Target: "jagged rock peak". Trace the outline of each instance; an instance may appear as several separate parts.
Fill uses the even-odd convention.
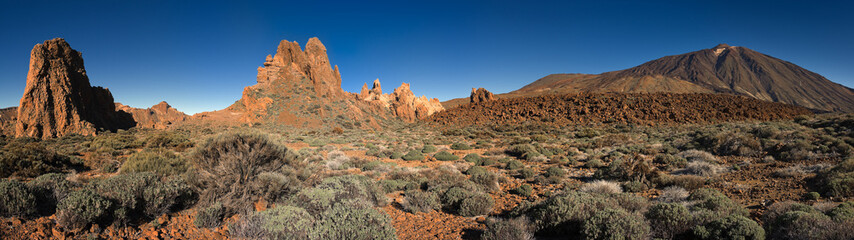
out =
[[[494,100],[495,98],[494,94],[483,88],[472,88],[472,91],[470,97],[470,102],[473,103],[477,103]]]
[[[380,79],[376,79],[373,83],[373,85],[371,91],[372,93],[377,94],[382,94],[382,90],[380,81],[378,80]]]
[[[29,69],[25,90],[19,107],[15,130],[17,136],[27,136],[45,139],[73,134],[94,135],[99,129],[114,130],[132,127],[135,123],[129,114],[116,111],[112,96],[109,90],[104,88],[91,86],[84,65],[82,54],[74,49],[62,38],[56,38],[35,45],[31,52]]]

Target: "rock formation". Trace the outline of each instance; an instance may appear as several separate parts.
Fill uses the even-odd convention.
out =
[[[381,85],[379,79],[374,81],[372,90],[367,90],[367,84],[363,85],[362,91],[359,95],[360,99],[392,110],[393,114],[405,121],[412,122],[418,119],[423,119],[435,113],[444,109],[437,98],[429,99],[424,96],[420,97],[416,97],[410,88],[410,84],[403,83],[390,94],[382,94]]]
[[[223,110],[198,114],[193,117],[215,121],[253,123],[275,123],[303,127],[340,126],[347,128],[378,128],[380,122],[392,119],[397,116],[406,121],[422,118],[442,109],[437,99],[429,100],[424,97],[416,99],[407,84],[392,94],[383,94],[379,80],[374,81],[372,90],[365,84],[360,93],[349,93],[341,89],[341,78],[337,66],[332,66],[328,59],[325,46],[316,38],[310,38],[303,51],[298,43],[282,40],[279,45],[275,55],[268,55],[263,65],[258,68],[257,84],[244,89],[242,98],[229,107]]]
[[[112,96],[109,90],[101,87],[92,87],[86,73],[81,53],[72,49],[64,39],[56,38],[34,46],[30,58],[30,66],[25,90],[18,109],[15,131],[17,136],[26,136],[44,139],[72,134],[93,135],[100,129],[113,131],[134,126],[134,122],[129,114],[116,111]]]
[[[490,92],[483,88],[472,88],[472,91],[470,97],[470,102],[473,103],[477,103],[495,100],[495,98],[494,94]]]
[[[13,135],[15,134],[14,130],[14,126],[17,119],[17,107],[10,107],[6,108],[0,109],[0,136]]]
[[[134,108],[118,103],[116,103],[117,110],[129,113],[137,123],[136,127],[159,129],[165,129],[175,124],[181,123],[187,120],[189,116],[172,107],[164,101],[146,109]]]

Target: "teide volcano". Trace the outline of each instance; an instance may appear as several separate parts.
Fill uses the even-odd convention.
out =
[[[714,47],[684,54],[660,58],[629,69],[596,75],[576,74],[557,74],[549,75],[503,97],[533,95],[550,93],[599,92],[628,92],[632,93],[655,92],[698,93],[726,93],[751,97],[763,100],[786,103],[823,111],[838,112],[854,112],[854,94],[851,89],[833,82],[818,74],[800,67],[792,63],[769,56],[744,47],[735,47],[723,44]]]

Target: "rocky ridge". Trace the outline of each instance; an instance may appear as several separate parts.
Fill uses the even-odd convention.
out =
[[[159,129],[165,129],[173,125],[186,121],[189,117],[189,116],[172,107],[164,101],[163,101],[153,106],[145,109],[129,107],[120,103],[116,103],[116,110],[130,113],[137,124],[137,127]]]
[[[130,114],[116,111],[112,95],[108,89],[100,87],[91,87],[84,65],[81,53],[71,48],[69,44],[62,38],[56,38],[36,45],[32,49],[26,87],[18,109],[15,127],[16,137],[26,136],[44,139],[72,134],[93,135],[100,129],[113,131],[120,129],[133,127],[135,124]]]

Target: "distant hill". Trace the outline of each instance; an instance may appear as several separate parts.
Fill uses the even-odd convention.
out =
[[[816,110],[832,112],[854,112],[854,92],[849,88],[833,82],[820,75],[788,62],[742,47],[733,47],[723,43],[714,47],[684,54],[660,58],[629,69],[598,74],[555,74],[549,75],[510,93],[496,95],[497,98],[585,92],[615,92],[638,93],[659,92],[682,93],[725,93],[750,97],[762,100],[786,103]],[[464,101],[456,99],[444,103],[446,108],[460,104]]]

